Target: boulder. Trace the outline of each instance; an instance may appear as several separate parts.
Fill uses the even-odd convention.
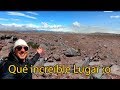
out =
[[[45,60],[45,58],[39,58],[39,59],[35,64],[35,66],[44,66]]]
[[[65,56],[70,57],[76,56],[80,56],[80,52],[79,54],[78,50],[76,50],[73,48],[68,48],[64,53]]]
[[[91,61],[89,57],[85,57],[84,60],[84,62],[82,66],[88,66]]]
[[[12,35],[6,35],[6,39],[11,39]]]
[[[6,36],[4,35],[0,37],[1,40],[5,40]]]
[[[92,61],[94,62],[90,62],[89,65],[93,66],[96,65],[94,66],[98,65],[101,65],[101,62],[99,60],[98,62]]]
[[[104,75],[100,78],[102,79],[106,79],[108,78]]]
[[[39,47],[45,49],[43,50],[48,50],[48,47],[44,44],[40,44]]]
[[[58,42],[58,39],[53,40],[56,42]]]
[[[85,67],[89,65],[90,61],[90,60],[87,56],[85,59],[80,61],[79,63],[75,63],[76,67]]]
[[[100,79],[102,78],[103,73],[102,72],[102,68],[100,68],[98,73],[93,74],[93,78]]]
[[[120,77],[120,66],[118,65],[115,65],[111,66],[111,73],[114,74],[119,75]]]
[[[58,63],[54,62],[47,62],[43,64],[45,65],[43,66],[54,66]]]
[[[53,58],[57,61],[61,61],[60,56],[61,55],[53,54]]]
[[[12,37],[14,43],[18,38],[15,36]]]

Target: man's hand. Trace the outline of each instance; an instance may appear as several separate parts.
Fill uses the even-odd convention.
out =
[[[38,52],[42,57],[44,55],[44,51],[43,48],[38,48],[37,50],[37,54]]]

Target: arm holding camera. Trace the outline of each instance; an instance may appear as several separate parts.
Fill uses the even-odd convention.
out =
[[[37,62],[40,57],[43,57],[44,53],[44,52],[43,48],[39,48],[36,50],[36,54],[33,56],[34,57],[29,60],[29,61],[31,65],[33,65]]]

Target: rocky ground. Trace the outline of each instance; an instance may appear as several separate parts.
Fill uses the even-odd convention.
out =
[[[30,46],[29,54],[29,58],[32,58],[36,50],[36,46],[37,48],[38,46],[44,48],[45,52],[45,55],[42,56],[35,65],[36,67],[49,66],[54,67],[57,65],[63,65],[64,63],[64,67],[68,67],[70,68],[69,73],[45,73],[43,74],[38,72],[34,73],[33,74],[33,79],[120,79],[120,44],[119,39],[120,41],[120,35],[114,34],[103,34],[99,33],[89,34],[80,34],[60,33],[50,33],[27,32],[0,32],[0,58],[3,58],[7,56],[9,52],[15,41],[19,38],[21,38],[25,40]]]

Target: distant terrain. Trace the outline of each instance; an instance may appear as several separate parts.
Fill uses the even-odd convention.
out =
[[[55,73],[49,74],[41,74],[37,73],[33,74],[33,79],[120,79],[120,36],[119,34],[105,33],[99,33],[83,34],[71,33],[53,32],[49,32],[43,31],[39,32],[33,31],[28,32],[26,31],[19,32],[15,31],[0,31],[0,58],[3,58],[7,56],[14,43],[18,38],[22,38],[23,39],[29,44],[30,48],[29,53],[29,57],[27,57],[31,59],[35,52],[37,47],[41,47],[44,48],[45,52],[45,55],[37,62],[35,66],[53,66],[57,64],[62,64],[69,65],[71,69],[72,68],[73,68],[73,65],[76,65],[76,67],[83,67],[81,66],[88,67],[99,66],[99,72],[95,74],[91,74],[88,76],[87,77],[85,73],[83,74],[76,74],[72,73],[73,71],[71,70],[71,73],[65,74],[53,74]],[[106,72],[106,73],[101,72],[101,69],[107,67]],[[44,60],[44,63],[41,63],[42,60]],[[107,69],[111,68],[110,69],[110,70]]]

